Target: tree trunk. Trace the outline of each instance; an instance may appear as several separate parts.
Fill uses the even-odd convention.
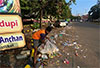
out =
[[[42,17],[42,8],[40,11],[40,29],[41,29]]]

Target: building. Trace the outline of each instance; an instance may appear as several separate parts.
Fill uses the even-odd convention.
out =
[[[88,14],[81,16],[81,18],[83,21],[87,21],[88,19]]]

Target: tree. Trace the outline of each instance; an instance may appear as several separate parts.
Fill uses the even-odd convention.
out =
[[[31,13],[32,7],[31,8],[32,3],[28,0],[20,0],[21,5],[20,3],[21,7],[21,12],[22,16],[29,14],[30,11]]]
[[[44,12],[44,13],[47,13],[44,15],[49,15],[57,18],[57,19],[61,18],[65,18],[65,19],[71,16],[71,10],[69,6],[70,6],[72,2],[75,3],[75,0],[70,0],[70,1],[66,3],[65,0],[54,0],[52,1],[48,1],[48,5],[45,7]],[[46,12],[46,11],[47,11],[48,12]]]
[[[88,11],[89,19],[96,19],[100,18],[100,8],[98,4],[97,4],[93,6],[92,6],[89,12]]]
[[[41,22],[42,17],[48,17],[48,16],[57,18],[57,19],[61,18],[65,19],[70,17],[71,16],[71,12],[70,5],[73,3],[75,3],[75,0],[70,0],[67,2],[64,0],[30,0],[32,1],[27,0],[23,1],[25,0],[21,0],[21,4],[22,16],[25,16],[26,15],[33,18],[40,18],[40,24]]]
[[[22,16],[26,15],[30,15],[29,16],[33,14],[33,15],[36,14],[38,18],[39,16],[40,7],[43,11],[43,15],[44,14],[43,16],[46,16],[50,15],[56,17],[64,17],[62,16],[66,17],[70,16],[71,12],[70,7],[69,7],[73,1],[74,4],[75,2],[75,0],[68,0],[70,1],[66,3],[65,0],[20,0],[21,4],[21,6]]]

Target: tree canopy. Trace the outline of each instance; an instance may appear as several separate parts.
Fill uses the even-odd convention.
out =
[[[88,11],[89,19],[96,19],[100,18],[100,4],[95,4],[97,5],[92,6],[89,12]]]
[[[75,0],[70,0],[67,2],[64,0],[20,0],[21,6],[21,10],[22,16],[29,16],[35,18],[39,18],[40,16],[40,10],[42,10],[42,15],[43,17],[47,17],[48,15],[58,18],[69,18],[71,16],[71,12],[70,5],[73,3],[75,3]]]

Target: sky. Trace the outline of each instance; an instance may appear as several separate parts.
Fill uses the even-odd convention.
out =
[[[73,4],[70,6],[72,9],[72,14],[75,15],[80,15],[87,14],[91,7],[95,5],[97,2],[97,0],[76,0],[76,4],[77,5]],[[69,0],[65,0],[67,1]]]

